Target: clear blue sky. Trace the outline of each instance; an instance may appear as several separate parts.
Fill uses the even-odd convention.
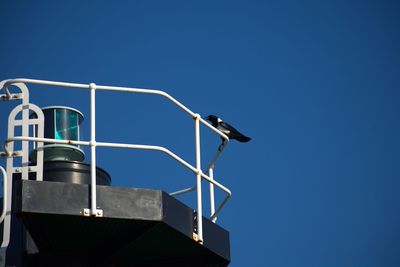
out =
[[[0,5],[0,79],[19,77],[161,89],[167,91],[200,115],[217,114],[254,139],[248,144],[230,142],[216,168],[217,179],[232,189],[233,197],[221,214],[219,223],[231,232],[232,266],[333,266],[400,266],[400,2],[396,1],[67,1],[33,1],[1,0]],[[192,120],[168,102],[157,97],[120,93],[98,92],[98,140],[164,145],[193,163],[194,149]],[[99,165],[112,175],[114,185],[161,188],[168,192],[194,184],[194,176],[171,159],[153,152],[99,149]],[[89,93],[83,90],[61,91],[57,88],[31,86],[31,101],[39,106],[54,105],[68,105],[79,109],[87,116],[84,125],[84,140],[89,139]],[[203,159],[209,159],[219,143],[219,138],[202,128]],[[0,138],[5,139],[6,116],[12,105],[0,103]],[[181,199],[189,204],[193,202],[193,194]]]

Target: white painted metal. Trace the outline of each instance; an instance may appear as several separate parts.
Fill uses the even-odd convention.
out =
[[[210,197],[210,216],[214,215],[215,211],[215,206],[214,189],[214,184],[210,183],[209,185]],[[213,173],[213,168],[209,168],[208,173],[211,180],[214,180]],[[216,221],[216,217],[213,221],[215,223]]]
[[[214,219],[216,219],[218,215],[221,211],[231,196],[231,194],[228,194],[224,199],[217,209],[216,210],[214,214],[209,218],[214,221]]]
[[[144,145],[128,144],[116,143],[96,142],[96,146],[101,147],[129,148],[130,149],[154,150],[162,152],[170,156],[176,160],[184,166],[193,171],[193,173],[197,173],[197,169],[175,154],[171,151],[166,148],[160,146]],[[76,145],[89,146],[90,142],[86,141],[66,140],[43,138],[17,136],[15,137],[9,138],[3,143],[3,147],[7,155],[11,155],[12,152],[7,145],[15,141],[21,141],[23,140],[35,142],[48,142],[62,144],[69,144]],[[225,187],[219,183],[215,180],[211,180],[208,176],[201,172],[201,176],[206,180],[212,183],[219,188],[224,191],[229,195],[231,194],[230,190]]]
[[[228,142],[226,140],[220,147],[217,151],[216,155],[214,157],[210,162],[206,170],[210,177],[212,181],[213,179],[213,170],[216,162],[219,157],[226,146]],[[215,199],[214,194],[215,196],[214,189],[214,184],[210,182],[210,210],[211,216],[214,215],[215,211]],[[175,196],[187,193],[196,190],[196,185],[191,187],[183,189],[170,193],[170,195]],[[216,222],[216,218],[215,217],[214,222]]]
[[[11,112],[9,118],[9,137],[14,135],[14,128],[12,131],[12,135],[10,135],[10,126],[15,127],[16,115],[20,112],[22,112],[22,121],[18,121],[18,125],[22,126],[22,136],[28,136],[29,134],[29,91],[24,83],[14,83],[13,85],[20,89],[22,93],[22,104],[20,105]],[[28,155],[22,154],[22,179],[28,179],[28,171],[29,159]],[[27,141],[23,141],[22,144],[22,151],[26,150],[27,152],[29,149],[29,145]],[[7,95],[8,89],[6,85],[8,81],[1,83]]]
[[[15,136],[4,141],[3,146],[4,149],[6,153],[7,157],[11,155],[13,151],[13,150],[6,145],[15,141],[22,141],[41,142],[63,144],[78,145],[89,146],[90,142],[86,141],[67,140],[55,139],[47,138],[29,137],[19,136]]]
[[[113,143],[97,142],[97,146],[102,147],[107,147],[126,148],[135,149],[150,150],[154,150],[162,152],[170,156],[186,167],[193,171],[195,173],[196,173],[196,169],[184,160],[171,151],[166,148],[159,146],[145,145],[127,144]]]
[[[4,202],[6,205],[2,207],[5,214],[3,225],[3,237],[1,247],[1,257],[0,262],[1,266],[5,266],[5,261],[6,251],[9,244],[10,239],[11,217],[11,200],[7,199]],[[22,111],[23,107],[29,103],[29,92],[25,84],[21,83],[13,84],[20,89],[22,93],[22,104],[14,108],[10,113],[8,120],[8,137],[14,136],[15,129],[16,115]],[[7,168],[7,172],[5,178],[10,178],[10,181],[8,181],[7,186],[4,190],[5,194],[4,198],[11,198],[12,194],[12,179],[14,171],[13,162],[14,164],[14,157],[8,157],[6,162]],[[8,87],[5,90],[7,96],[9,96]],[[12,143],[9,148],[13,151],[14,147]],[[1,82],[0,85],[4,86],[5,82]],[[27,174],[28,169],[24,167],[24,172],[25,170]],[[9,155],[6,150],[6,156]],[[26,116],[26,112],[22,114]],[[25,126],[29,128],[29,125]]]
[[[203,178],[204,179],[218,187],[223,191],[227,193],[227,194],[228,199],[231,195],[231,191],[221,184],[215,180],[211,180],[209,176],[208,176],[203,173],[201,173],[201,175]]]
[[[27,141],[23,141],[22,144],[22,149],[23,153],[22,158],[22,179],[24,180],[28,180],[28,175],[29,175],[28,171],[29,163],[29,153],[24,153],[29,151],[29,144]],[[29,117],[29,102],[27,103],[22,105],[22,136],[29,136],[29,123],[28,125]],[[26,102],[24,97],[24,102]]]
[[[4,179],[10,180],[5,184],[3,212],[4,214],[3,233],[3,241],[1,245],[1,253],[5,253],[9,243],[10,237],[11,213],[12,180],[14,173],[21,173],[22,179],[28,179],[29,172],[36,172],[36,179],[40,181],[42,180],[43,165],[43,143],[39,141],[37,144],[37,153],[36,166],[29,166],[28,159],[29,161],[29,147],[28,140],[20,140],[27,144],[22,146],[22,153],[16,155],[14,149],[14,145],[6,142],[4,144],[4,148],[7,159],[7,173]],[[14,138],[15,128],[17,126],[21,126],[29,130],[29,125],[38,126],[38,136],[43,137],[44,125],[44,117],[40,108],[35,105],[27,103],[27,105],[21,104],[15,107],[10,113],[8,120],[8,139]],[[14,168],[14,156],[18,156],[22,157],[22,168]],[[30,95],[24,91],[28,89],[21,85],[20,88],[23,92],[23,103],[26,102],[25,97]],[[36,113],[38,118],[36,119],[29,119],[29,111],[31,110]],[[16,119],[17,115],[22,112],[23,119],[21,120]],[[27,135],[29,135],[29,131],[22,131]],[[0,261],[0,265],[4,262]]]
[[[10,93],[8,88],[7,85],[6,85],[9,80],[4,80],[0,82],[0,89],[4,89],[3,90],[5,93],[5,95],[0,95],[3,100],[3,96],[5,100],[10,100],[12,97],[11,93]]]
[[[37,125],[40,121],[40,120],[36,118],[34,119],[30,118],[28,122],[29,125]],[[14,122],[14,126],[21,126],[23,122],[22,120],[15,120]],[[29,106],[32,111],[32,107],[36,105],[30,104],[29,105]],[[36,136],[36,133],[35,133],[32,135]],[[22,110],[22,109],[23,108],[19,109]],[[40,108],[39,109],[40,111]]]
[[[172,195],[170,196],[175,196],[191,192],[196,190],[196,186],[191,186],[193,187],[185,188],[168,194]]]
[[[17,83],[25,83],[34,84],[47,85],[56,86],[67,87],[76,88],[89,89],[89,85],[87,84],[72,83],[66,82],[60,82],[44,80],[32,79],[21,78],[17,78],[15,79],[10,79],[6,80],[4,84],[3,89],[7,90],[7,87],[12,84],[13,86]]]
[[[166,148],[160,146],[140,145],[130,144],[112,143],[100,142],[96,142],[96,146],[103,147],[127,148],[131,149],[154,150],[162,152],[170,156],[186,167],[192,171],[196,174],[197,173],[197,169],[175,154]],[[35,142],[48,142],[62,144],[68,144],[88,146],[90,142],[85,141],[65,140],[59,140],[47,138],[42,138],[26,137],[19,136],[7,139],[3,144],[4,149],[7,155],[11,155],[12,149],[10,150],[8,144],[17,141],[21,141],[23,140]],[[221,184],[215,180],[203,173],[201,173],[202,178],[206,180],[219,188],[223,191],[227,193],[227,195],[224,200],[216,210],[216,211],[211,218],[215,217],[222,209],[226,202],[231,196],[231,191]],[[195,187],[183,190],[193,191],[197,188]]]
[[[109,86],[100,86],[93,83],[89,84],[83,84],[27,79],[13,79],[6,80],[0,83],[0,89],[3,89],[9,98],[11,95],[8,90],[7,86],[12,85],[22,85],[26,87],[24,83],[38,84],[45,85],[90,89],[91,99],[91,135],[90,142],[85,141],[65,140],[58,140],[40,137],[28,137],[28,134],[23,133],[24,136],[14,137],[8,138],[4,143],[4,147],[5,151],[8,156],[14,152],[12,142],[17,141],[49,142],[59,144],[68,144],[90,146],[91,156],[91,214],[96,216],[97,207],[96,198],[96,146],[137,149],[154,150],[160,151],[167,154],[192,171],[196,174],[196,187],[184,189],[171,194],[176,195],[197,189],[197,208],[198,240],[201,244],[203,240],[202,223],[202,195],[201,182],[203,178],[210,183],[211,218],[215,223],[216,217],[231,196],[230,190],[225,187],[214,179],[213,170],[215,163],[229,139],[226,135],[201,118],[200,115],[193,112],[177,100],[164,91],[147,89]],[[122,91],[136,93],[153,94],[163,96],[194,118],[195,122],[196,168],[166,148],[159,146],[114,143],[96,142],[95,129],[95,90],[101,90]],[[226,140],[208,166],[207,171],[210,176],[208,176],[202,172],[201,167],[200,138],[200,122]],[[228,194],[219,206],[215,211],[214,200],[214,185]],[[9,156],[8,160],[13,159]],[[33,122],[27,122],[28,125]]]
[[[9,185],[7,185],[13,182],[11,181],[7,181],[8,179],[7,173],[5,172],[4,168],[0,166],[3,177],[3,209],[1,215],[1,220],[3,228],[3,238],[0,249],[0,265],[1,267],[5,267],[6,265],[6,261],[5,263],[7,248],[9,244],[10,236],[10,225],[11,219],[10,214],[7,214],[9,204],[8,203],[12,200],[8,200],[9,196]]]
[[[91,107],[90,112],[90,121],[91,125],[90,130],[91,139],[89,145],[90,145],[91,157],[91,214],[95,216],[96,216],[97,212],[97,206],[96,173],[96,144],[95,125],[96,127],[95,120],[95,100],[96,84],[92,83],[91,82],[89,86],[90,90]]]
[[[2,173],[3,177],[3,207],[2,212],[0,218],[0,224],[2,223],[6,215],[7,205],[8,196],[7,193],[7,184],[8,180],[6,171],[5,170],[1,165],[0,168],[0,169]]]
[[[194,117],[195,113],[193,112],[184,105],[164,91],[159,90],[136,88],[121,87],[111,86],[105,86],[97,85],[95,89],[101,90],[122,91],[135,93],[139,93],[160,95],[168,99],[187,113],[193,117]],[[84,84],[64,82],[58,82],[52,81],[31,79],[21,78],[11,79],[5,81],[2,89],[8,91],[7,86],[12,84],[19,83],[26,83],[46,85],[66,87],[72,87],[86,89],[90,89],[89,84]],[[229,138],[223,133],[214,127],[206,121],[200,117],[200,122],[201,122],[210,129],[222,137],[229,142]]]
[[[228,142],[227,143],[226,139],[217,151],[217,153],[214,157],[209,164],[207,168],[209,176],[212,179],[210,180],[214,180],[214,174],[213,176],[214,171],[214,167],[217,160],[221,154],[223,150],[226,146]],[[214,184],[212,183],[209,184],[210,198],[210,210],[211,218],[215,213],[215,201]],[[215,223],[217,219],[217,217],[215,217],[211,220]]]
[[[39,138],[43,138],[44,134],[44,115],[41,109],[37,106],[33,104],[29,104],[29,109],[33,111],[36,115],[38,119],[29,119],[29,124],[33,124],[33,127],[36,128],[35,125],[37,125],[37,137]],[[34,142],[36,150],[36,165],[37,167],[35,171],[36,173],[36,180],[41,181],[43,180],[43,164],[44,152],[43,148],[44,146],[43,142],[38,141],[40,142]],[[24,152],[22,152],[27,154],[30,152],[28,151]],[[28,171],[32,172],[32,169]],[[31,166],[32,168],[35,166]]]
[[[43,143],[39,142],[34,146],[37,148],[37,155],[36,166],[29,166],[29,144],[27,140],[22,142],[22,153],[15,153],[13,144],[5,144],[5,154],[7,156],[7,170],[6,174],[1,166],[1,170],[3,173],[3,186],[4,190],[3,199],[3,209],[0,218],[3,228],[3,237],[0,250],[0,266],[5,266],[5,260],[7,248],[10,240],[11,216],[12,182],[13,173],[20,172],[22,179],[28,179],[29,172],[36,172],[36,180],[42,180],[43,166]],[[13,109],[10,113],[8,120],[8,138],[14,137],[15,127],[20,126],[22,127],[22,134],[25,136],[29,136],[29,127],[32,125],[38,127],[38,137],[43,137],[44,127],[44,116],[41,109],[35,105],[29,103],[29,91],[24,83],[18,83],[12,84],[21,90],[21,94],[12,94],[13,98],[9,99],[11,95],[6,87],[4,88],[5,81],[0,82],[0,88],[3,88],[6,93],[6,100],[22,99],[22,103]],[[14,168],[14,157],[17,156],[22,157],[22,168]],[[37,114],[37,119],[30,119],[29,115],[30,109]],[[22,120],[16,119],[17,114],[22,112]],[[11,150],[12,156],[7,150]]]
[[[197,191],[197,230],[198,242],[203,243],[203,236],[202,215],[202,175],[201,177],[202,172],[201,168],[200,135],[200,126],[199,121],[200,115],[196,114],[194,118],[195,124],[195,136],[196,158],[196,179],[197,185],[196,183]]]
[[[8,139],[14,138],[14,131],[16,126],[21,126],[26,125],[28,129],[29,125],[38,126],[38,132],[37,134],[39,138],[43,138],[44,128],[44,116],[40,108],[33,104],[29,104],[25,105],[24,104],[20,104],[11,111],[9,116],[8,123]],[[29,146],[22,147],[22,158],[27,157],[25,165],[23,160],[22,173],[22,178],[26,177],[27,180],[29,169]],[[36,113],[38,118],[34,119],[28,119],[25,123],[24,119],[20,120],[16,119],[17,115],[22,112],[24,114],[25,110],[27,110],[29,115],[29,109]],[[41,141],[38,141],[37,146],[37,158],[36,162],[41,168],[43,160],[43,145]],[[11,156],[11,153],[15,152],[12,145],[11,149],[7,147],[5,141],[4,149],[7,157]],[[37,180],[42,180],[42,171],[40,170],[37,175]],[[20,140],[27,144],[29,140]],[[9,166],[13,166],[13,163]],[[28,133],[26,137],[28,137]]]

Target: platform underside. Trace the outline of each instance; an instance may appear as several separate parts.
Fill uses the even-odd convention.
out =
[[[205,218],[203,219],[204,245],[200,244],[192,239],[196,228],[193,210],[181,202],[162,191],[156,190],[102,186],[97,186],[98,207],[103,210],[103,217],[87,217],[82,214],[83,208],[89,207],[90,199],[90,186],[86,185],[55,182],[42,182],[25,180],[16,182],[15,187],[14,209],[22,220],[38,249],[39,253],[32,253],[28,258],[38,264],[33,266],[186,266],[227,266],[230,260],[229,233],[224,229]]]

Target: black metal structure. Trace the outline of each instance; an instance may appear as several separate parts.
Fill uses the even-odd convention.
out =
[[[52,160],[54,161],[45,161],[43,164],[43,180],[48,181],[63,182],[67,183],[82,184],[91,184],[90,168],[90,164],[85,163],[76,161]],[[96,167],[96,185],[111,185],[111,177],[106,171],[99,167]],[[30,173],[30,180],[36,180],[35,173]]]
[[[153,266],[227,266],[230,261],[229,233],[206,218],[203,219],[204,229],[204,245],[200,244],[192,239],[196,229],[195,211],[163,191],[157,190],[104,186],[97,186],[98,205],[103,209],[104,217],[87,217],[82,215],[82,208],[89,205],[89,186],[85,184],[23,180],[15,181],[13,203],[13,210],[17,216],[13,218],[13,232],[20,232],[20,237],[15,240],[13,246],[19,248],[9,253],[21,253],[20,258],[7,256],[7,266],[41,267],[46,266],[95,266],[102,267]],[[25,225],[27,232],[21,232]]]
[[[37,146],[30,154],[30,163],[33,170],[37,161],[42,163],[42,155],[40,151],[44,152],[44,162],[37,167],[43,168],[43,181],[37,181],[35,171],[22,175],[26,180],[21,180],[21,172],[13,171],[13,178],[8,180],[12,185],[11,200],[11,230],[7,222],[5,234],[11,233],[10,243],[7,249],[2,251],[0,265],[8,267],[101,267],[162,266],[224,267],[230,264],[230,253],[229,232],[206,218],[202,219],[203,233],[203,244],[197,241],[197,216],[194,210],[170,195],[160,190],[119,187],[112,187],[110,174],[96,166],[96,199],[91,192],[91,169],[89,164],[83,163],[84,153],[79,146],[68,144],[46,143],[43,147]],[[61,106],[44,107],[44,137],[59,140],[80,140],[80,126],[84,115],[76,109]],[[42,135],[42,131],[38,131],[34,128],[37,133]],[[94,208],[91,215],[89,207]],[[9,223],[10,217],[6,216]]]

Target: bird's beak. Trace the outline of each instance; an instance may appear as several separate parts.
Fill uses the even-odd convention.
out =
[[[210,120],[210,116],[209,115],[205,117],[204,118],[204,119],[209,121]]]

